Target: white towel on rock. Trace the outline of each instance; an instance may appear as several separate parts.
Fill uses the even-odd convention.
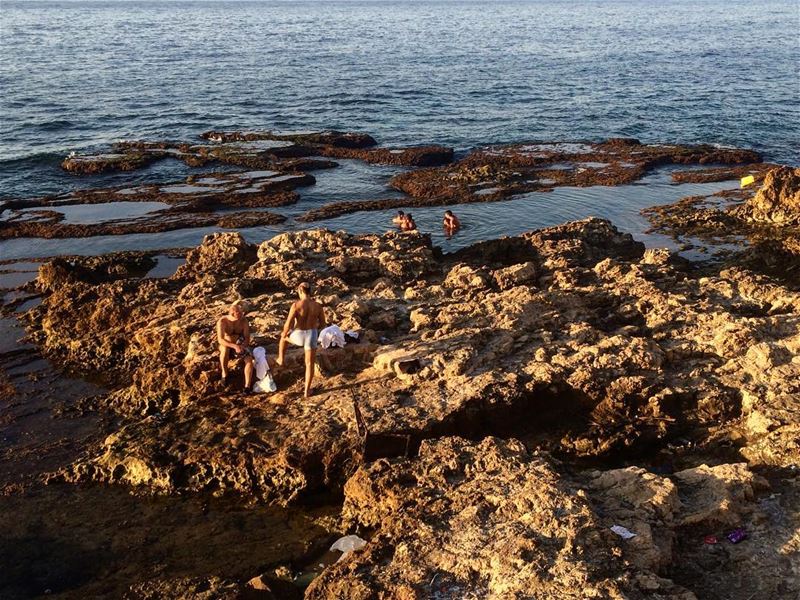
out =
[[[328,348],[333,346],[344,347],[346,343],[344,334],[340,328],[335,325],[330,325],[322,330],[319,334],[319,344],[324,348]]]
[[[265,349],[260,346],[253,349],[253,356],[255,365],[256,377],[256,381],[253,386],[254,391],[263,393],[276,391],[277,387],[270,373]]]

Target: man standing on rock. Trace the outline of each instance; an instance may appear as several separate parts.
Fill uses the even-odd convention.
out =
[[[254,369],[254,365],[250,350],[251,341],[249,324],[244,313],[244,304],[241,300],[235,302],[230,306],[228,314],[220,318],[217,322],[216,328],[219,347],[219,356],[221,368],[221,381],[225,385],[228,374],[228,362],[231,349],[238,355],[244,355],[245,366],[244,370],[245,376],[245,390],[251,390]]]
[[[313,299],[311,285],[306,282],[301,282],[296,289],[300,300],[293,302],[283,329],[280,341],[277,362],[279,366],[283,365],[286,346],[288,342],[304,348],[305,362],[305,376],[304,397],[308,398],[311,394],[311,384],[313,379],[318,338],[318,331],[325,327],[324,311],[322,305]]]

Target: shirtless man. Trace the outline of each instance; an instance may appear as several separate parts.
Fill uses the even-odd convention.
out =
[[[403,210],[398,210],[397,214],[393,217],[392,222],[396,225],[401,226],[405,218],[405,214]]]
[[[251,389],[254,371],[254,365],[249,346],[251,344],[249,324],[244,314],[244,302],[236,301],[230,306],[228,314],[220,318],[216,325],[217,339],[219,347],[219,357],[221,369],[221,381],[225,385],[228,374],[228,362],[231,350],[239,355],[244,355],[245,365],[244,371],[245,375],[245,389]]]
[[[444,215],[443,224],[444,229],[449,233],[451,233],[459,229],[461,225],[459,220],[450,210],[446,210]]]
[[[279,366],[283,365],[286,346],[288,342],[304,348],[305,362],[305,376],[304,397],[308,398],[311,394],[311,384],[313,379],[318,336],[318,330],[325,328],[325,321],[323,308],[321,304],[314,300],[310,284],[303,282],[298,285],[296,290],[300,299],[293,303],[286,321],[279,344],[279,350],[276,362]]]

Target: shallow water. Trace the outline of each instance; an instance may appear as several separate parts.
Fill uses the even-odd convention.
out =
[[[559,224],[566,221],[594,216],[611,219],[619,229],[630,233],[650,247],[677,247],[670,237],[657,234],[645,234],[650,224],[639,212],[640,208],[670,203],[689,195],[707,194],[737,187],[737,182],[724,182],[700,184],[672,184],[666,169],[648,176],[633,184],[623,186],[561,187],[549,192],[533,192],[500,202],[448,206],[462,221],[462,228],[452,237],[447,236],[440,225],[445,207],[405,208],[406,212],[412,212],[420,232],[431,233],[432,241],[446,252],[451,252],[476,242],[504,235],[516,235],[530,230]],[[355,233],[392,230],[391,219],[397,210],[355,213],[323,221],[316,224],[303,224],[308,228],[323,226],[335,230],[341,229]]]
[[[75,205],[60,205],[44,207],[47,209],[64,214],[63,224],[90,224],[122,219],[123,220],[134,219],[161,210],[171,208],[168,204],[160,202],[139,202],[119,201],[121,202]],[[43,210],[41,208],[33,208],[31,209],[24,209],[20,212]]]
[[[461,219],[463,226],[453,237],[446,236],[440,224],[445,207],[416,208],[405,207],[406,212],[412,212],[421,232],[431,234],[432,241],[446,252],[452,252],[475,242],[504,235],[515,235],[536,228],[556,225],[565,221],[595,216],[611,219],[621,230],[631,233],[648,246],[677,248],[672,238],[658,234],[644,234],[650,224],[638,213],[642,208],[674,202],[684,196],[706,194],[738,187],[737,181],[697,184],[672,184],[669,174],[673,169],[667,168],[652,173],[634,184],[622,186],[564,187],[548,192],[533,192],[500,202],[455,205],[450,207]],[[364,200],[404,196],[387,187],[388,177],[398,169],[371,166],[355,161],[343,161],[343,167],[316,172],[317,185],[299,189],[299,203],[276,211],[289,216],[288,222],[275,226],[262,226],[238,230],[251,242],[258,243],[281,232],[302,229],[326,228],[354,233],[374,233],[395,229],[390,220],[397,210],[365,211],[311,223],[296,222],[294,218],[326,202],[350,200]],[[146,250],[187,247],[199,244],[205,235],[223,229],[207,227],[157,233],[121,235],[52,240],[13,239],[0,242],[0,253],[7,259],[63,255],[90,255],[123,250]]]

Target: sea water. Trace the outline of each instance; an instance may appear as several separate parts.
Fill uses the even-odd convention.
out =
[[[490,2],[335,1],[23,1],[0,2],[0,199],[27,197],[88,187],[182,180],[189,173],[203,172],[169,159],[138,172],[76,177],[60,170],[59,163],[70,151],[108,151],[108,144],[119,139],[191,139],[208,129],[354,130],[370,132],[383,145],[437,143],[454,146],[459,155],[483,143],[556,140],[570,142],[628,135],[647,143],[710,143],[756,148],[770,161],[800,163],[800,48],[797,35],[800,13],[796,0],[741,1],[737,0],[539,0]],[[480,237],[507,234],[509,223],[552,223],[561,218],[603,214],[600,198],[577,189],[565,200],[545,197],[469,207],[469,219],[480,221]],[[392,196],[385,182],[399,169],[343,167],[353,178],[338,177],[336,193],[303,189],[296,213],[329,201]],[[623,226],[636,219],[643,194],[620,195],[611,213]],[[170,247],[176,242],[197,240],[198,231],[144,235],[144,247]],[[381,225],[371,216],[341,218],[330,224],[357,229]],[[12,240],[15,255],[35,255],[39,241]],[[95,241],[88,246],[103,252],[108,246]],[[12,250],[0,242],[0,258]],[[50,240],[54,249],[68,241]],[[290,219],[285,228],[302,226]]]

